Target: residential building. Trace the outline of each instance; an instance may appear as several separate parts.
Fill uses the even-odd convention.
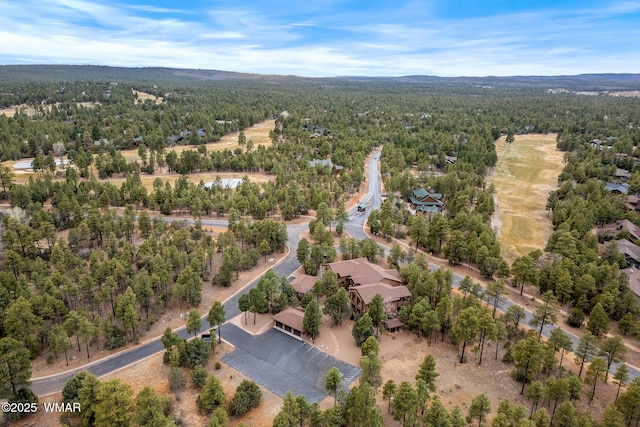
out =
[[[628,193],[629,185],[625,183],[606,183],[605,188],[612,193],[617,194],[626,194]]]
[[[615,240],[618,248],[618,252],[624,255],[626,263],[630,267],[636,268],[640,267],[640,247],[634,244],[626,239]],[[613,241],[605,242],[605,247],[609,245]]]
[[[428,189],[421,188],[416,190],[413,190],[411,196],[407,199],[412,210],[430,215],[437,213],[443,212],[445,208],[445,204],[442,200],[443,196],[439,193],[432,192]]]
[[[359,286],[378,283],[385,283],[394,286],[398,286],[402,285],[402,278],[399,272],[394,269],[386,269],[376,264],[371,263],[364,257],[355,259],[325,264],[325,268],[335,272],[338,278],[338,284],[343,287],[348,288],[352,286]]]
[[[312,291],[314,285],[319,279],[318,277],[305,274],[300,274],[291,280],[290,284],[296,292],[298,298],[301,299],[306,294]]]
[[[349,296],[355,315],[359,316],[368,311],[369,305],[374,296],[378,294],[382,297],[387,315],[392,317],[396,316],[401,307],[405,306],[409,307],[411,305],[412,297],[411,293],[406,286],[394,286],[383,283],[376,283],[367,285],[353,286],[349,288]]]
[[[630,235],[628,236],[635,241],[640,239],[640,228],[630,221],[626,219],[622,219],[624,220],[619,220],[613,223],[604,225],[597,230],[597,235],[601,237],[606,237],[615,238],[620,232],[625,231]]]

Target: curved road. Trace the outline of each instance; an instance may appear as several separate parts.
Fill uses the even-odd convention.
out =
[[[158,337],[133,349],[121,352],[76,369],[45,377],[33,378],[31,388],[35,394],[41,396],[61,391],[68,380],[79,371],[86,370],[99,377],[116,371],[165,350]],[[381,182],[378,166],[379,150],[370,158],[367,178],[368,186],[366,195],[360,201],[368,204],[367,212],[357,212],[356,207],[348,211],[350,220],[345,224],[345,230],[353,237],[357,239],[364,239],[368,237],[364,231],[364,226],[370,211],[374,209],[379,209],[381,205]],[[290,276],[300,265],[296,258],[295,253],[300,239],[299,235],[308,228],[308,224],[287,225],[289,253],[279,264],[273,267],[274,272],[280,276]],[[238,299],[242,293],[256,286],[258,278],[224,302],[226,316],[229,320],[241,313],[238,307]],[[203,225],[212,226],[227,226],[227,221],[202,219]],[[629,366],[630,374],[630,380],[640,376],[640,372],[637,367]],[[502,305],[499,309],[503,311],[515,303],[505,297]],[[184,326],[176,331],[183,338],[189,338]],[[546,325],[543,331],[543,335],[548,336],[554,326]],[[574,342],[574,349],[580,339],[565,329]],[[204,317],[201,330],[205,331],[211,328]],[[456,287],[463,278],[459,275],[454,274],[454,284]],[[531,319],[532,313],[525,309],[527,315],[527,319]],[[431,268],[439,268],[433,263]],[[225,337],[223,328],[223,338]]]
[[[43,396],[61,391],[66,383],[70,379],[78,372],[86,370],[98,377],[117,371],[148,357],[152,356],[165,350],[159,336],[132,349],[115,354],[106,358],[100,359],[78,368],[61,373],[32,379],[31,389],[37,396]],[[289,253],[280,263],[273,267],[273,271],[280,276],[290,276],[300,265],[295,255],[301,233],[308,228],[308,224],[287,225]],[[377,164],[380,154],[378,150],[370,160],[367,179],[369,183],[367,195],[360,201],[370,203],[368,210],[380,208],[380,182]],[[355,208],[349,211],[350,221],[344,226],[354,238],[362,239],[366,238],[363,227],[369,212],[358,213]],[[239,315],[238,300],[241,294],[256,286],[259,279],[259,277],[224,302],[224,306],[227,320]],[[213,220],[203,219],[202,224],[208,226],[226,227],[228,223],[224,220]],[[189,338],[184,326],[175,331],[183,338]],[[210,330],[210,324],[203,317],[201,331]],[[228,339],[233,344],[232,337],[225,337],[223,326],[223,338]]]

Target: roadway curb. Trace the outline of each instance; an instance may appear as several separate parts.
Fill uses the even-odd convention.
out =
[[[127,349],[113,354],[100,359],[95,360],[80,367],[44,376],[33,378],[29,378],[31,382],[36,381],[40,381],[55,377],[73,373],[74,374],[83,371],[92,366],[112,359],[126,353],[134,350],[139,347],[150,343],[162,337],[162,334],[153,338],[147,340],[133,348]],[[270,268],[260,273],[242,288],[237,291],[222,302],[223,304],[241,292],[252,282],[272,268],[283,262],[291,252],[291,250],[287,244],[286,247],[287,250],[284,256],[270,267]],[[162,352],[160,351],[128,364],[120,367],[97,378],[100,378],[119,371],[132,365],[153,357]],[[62,390],[41,395],[41,397],[52,395],[60,392]],[[183,329],[187,326],[182,326],[171,330],[175,332]],[[223,339],[221,340],[233,347],[234,346]],[[208,315],[203,315],[200,319],[205,319]],[[229,321],[227,320],[223,325]]]

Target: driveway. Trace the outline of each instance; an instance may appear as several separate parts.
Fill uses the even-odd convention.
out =
[[[336,367],[340,372],[343,378],[342,385],[344,389],[356,378],[360,375],[360,369],[345,362],[339,360],[298,339],[279,331],[272,329],[258,336],[253,336],[231,323],[224,325],[226,339],[235,346],[235,350],[222,357],[222,361],[250,378],[267,389],[282,397],[290,390],[294,396],[303,395],[310,403],[319,402],[327,396],[325,389],[325,375],[331,368]]]

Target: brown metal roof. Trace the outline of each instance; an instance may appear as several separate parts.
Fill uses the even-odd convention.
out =
[[[394,286],[382,283],[376,283],[378,284],[373,284],[351,287],[350,290],[357,292],[364,303],[364,304],[368,305],[376,294],[380,294],[382,297],[384,302],[390,302],[397,301],[403,298],[411,297],[411,293],[406,286]]]
[[[389,319],[384,322],[387,329],[393,329],[405,326],[405,324],[398,318],[393,318]]]
[[[302,274],[294,278],[290,283],[291,285],[297,293],[304,294],[311,291],[314,285],[319,279],[319,277]]]
[[[384,280],[388,280],[402,284],[402,278],[399,272],[394,269],[386,269],[376,264],[371,263],[364,257],[345,261],[330,263],[327,266],[340,277],[350,277],[355,285],[364,285],[378,283]]]
[[[304,312],[294,308],[289,307],[284,310],[274,315],[272,318],[276,321],[283,323],[283,324],[291,327],[291,328],[303,332],[303,324]]]

